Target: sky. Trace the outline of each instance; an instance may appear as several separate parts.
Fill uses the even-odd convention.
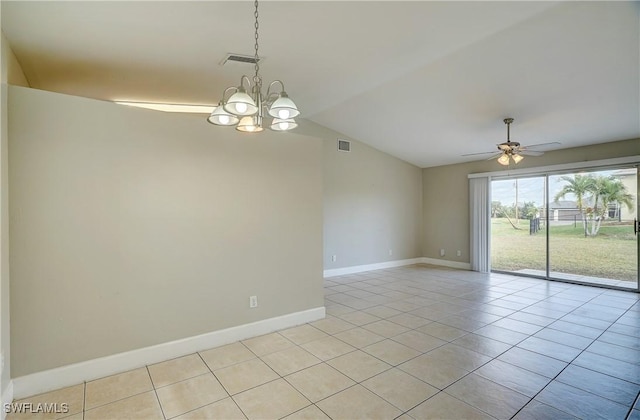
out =
[[[525,202],[534,202],[537,207],[545,205],[544,188],[545,177],[533,177],[531,178],[521,178],[517,179],[518,193],[518,201],[521,205]],[[516,185],[516,179],[510,179],[506,180],[492,180],[492,201],[500,201],[502,205],[512,205],[515,203]],[[561,175],[553,175],[549,177],[549,197],[552,202],[556,194],[561,191],[566,182],[560,179]],[[590,172],[594,174],[607,176],[615,172],[614,170]],[[576,200],[574,194],[567,194],[563,200],[570,201]],[[570,176],[574,174],[565,174]]]

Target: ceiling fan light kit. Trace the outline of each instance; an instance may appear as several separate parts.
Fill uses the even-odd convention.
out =
[[[509,163],[509,157],[507,154],[503,154],[496,160],[502,165],[503,165],[507,166]]]
[[[239,86],[225,88],[221,100],[207,119],[212,124],[222,126],[235,126],[238,131],[250,133],[260,132],[264,130],[263,126],[265,114],[273,118],[269,128],[275,131],[288,131],[298,126],[294,119],[300,114],[296,105],[289,97],[285,90],[284,83],[278,79],[269,84],[266,95],[262,94],[262,79],[259,73],[259,57],[258,53],[259,43],[258,0],[254,1],[255,10],[254,14],[255,20],[255,54],[254,59],[255,73],[252,79],[245,75],[241,77]]]

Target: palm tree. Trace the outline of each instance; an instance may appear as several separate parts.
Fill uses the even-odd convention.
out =
[[[614,203],[625,204],[629,210],[632,210],[634,203],[633,195],[629,194],[625,186],[621,181],[621,180],[613,176],[608,177],[598,177],[594,185],[595,187],[593,192],[595,197],[596,206],[594,207],[597,209],[598,196],[602,203],[602,210],[599,215],[598,223],[593,225],[591,235],[594,236],[598,233],[602,219],[604,219],[608,210],[609,204]]]
[[[573,194],[576,198],[576,203],[582,218],[584,227],[586,232],[586,219],[583,213],[583,201],[586,195],[592,192],[594,183],[594,178],[590,175],[585,176],[577,174],[573,176],[561,176],[560,179],[568,183],[563,186],[562,190],[555,195],[554,201],[557,202],[568,194]]]
[[[611,179],[607,186],[606,190],[602,197],[603,203],[603,207],[607,203],[607,209],[609,203],[617,203],[626,205],[629,210],[632,211],[634,204],[634,199],[633,195],[628,192],[626,187],[620,179],[611,176]]]
[[[592,193],[593,207],[591,211],[587,210],[590,216],[593,220],[590,236],[596,236],[599,230],[602,221],[606,215],[608,207],[608,203],[604,203],[604,197],[611,184],[612,177],[607,177],[600,175],[593,177],[593,181],[590,187],[590,192]],[[599,209],[598,205],[601,198],[603,202],[602,209]]]

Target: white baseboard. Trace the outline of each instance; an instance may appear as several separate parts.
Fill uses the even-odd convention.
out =
[[[453,261],[422,257],[417,258],[392,261],[365,265],[353,266],[335,269],[324,270],[324,277],[326,278],[339,276],[386,268],[390,268],[416,264],[425,264],[436,265],[459,269],[468,270],[472,269],[470,263],[457,262]]]
[[[22,376],[13,379],[12,396],[18,399],[73,385],[149,365],[155,363],[223,345],[321,319],[325,317],[325,306],[311,309],[199,335],[148,347],[134,350]]]
[[[1,420],[5,420],[7,414],[4,408],[6,403],[7,404],[8,404],[12,402],[14,397],[14,391],[13,382],[9,380],[9,383],[5,390],[2,393],[1,400],[2,398],[2,406],[0,412],[0,418]]]
[[[412,258],[414,259],[409,259],[392,261],[363,265],[346,267],[334,269],[324,270],[324,278],[351,274],[368,271],[380,269],[397,267],[416,264],[421,263],[421,258]]]
[[[433,265],[443,266],[453,268],[465,270],[471,270],[471,264],[469,263],[459,262],[447,260],[433,258],[421,257],[421,263]]]

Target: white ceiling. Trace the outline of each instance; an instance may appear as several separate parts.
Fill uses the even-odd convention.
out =
[[[556,141],[564,148],[640,137],[640,2],[572,2],[288,1],[265,1],[260,3],[260,33],[261,73],[265,82],[280,78],[305,117],[421,167],[425,167],[475,160],[461,154],[488,151],[506,139],[504,117],[515,117],[511,137],[524,145]],[[240,74],[253,72],[252,65],[219,65],[227,52],[253,55],[253,2],[241,1],[169,1],[41,2],[1,0],[2,30],[12,47],[32,87],[99,99],[178,103],[217,104],[224,88],[238,83]]]

